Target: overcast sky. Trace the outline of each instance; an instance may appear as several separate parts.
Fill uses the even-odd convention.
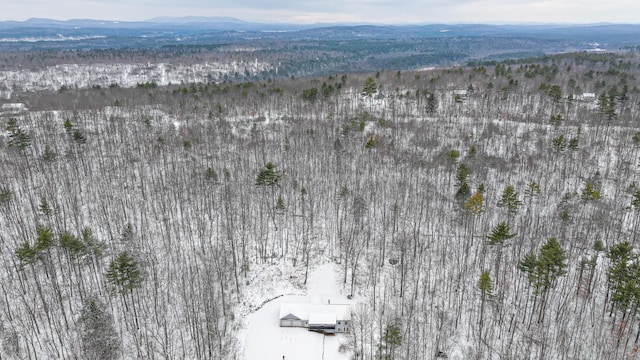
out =
[[[333,22],[404,23],[463,23],[467,22],[490,23],[591,23],[599,22],[640,23],[640,0],[397,0],[188,0],[1,0],[0,20],[25,20],[32,17],[50,18],[64,20],[75,18],[86,18],[106,20],[143,20],[160,16],[228,16],[250,21],[300,23]]]

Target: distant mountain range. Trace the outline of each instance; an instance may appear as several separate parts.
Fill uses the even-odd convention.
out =
[[[640,24],[612,24],[608,23],[592,24],[524,24],[502,25],[478,24],[411,24],[397,25],[366,23],[328,23],[306,24],[269,23],[250,22],[231,17],[209,17],[188,16],[184,17],[157,17],[142,21],[123,21],[84,19],[58,20],[42,18],[33,18],[23,21],[0,21],[0,29],[31,28],[57,28],[132,29],[183,28],[192,28],[204,30],[262,30],[283,29],[295,30],[342,27],[364,27],[389,28],[409,30],[422,29],[428,32],[434,30],[441,35],[448,33],[459,35],[473,35],[484,36],[488,35],[533,34],[539,33],[578,34],[587,32],[602,31],[609,33],[640,33]]]
[[[158,17],[142,21],[121,21],[86,19],[73,19],[64,21],[42,18],[33,18],[23,21],[4,21],[0,22],[0,29],[25,28],[58,28],[62,29],[69,28],[76,28],[80,27],[85,28],[112,29],[155,29],[160,27],[165,28],[182,28],[186,27],[191,28],[215,30],[254,30],[275,28],[301,29],[313,27],[313,25],[275,24],[252,23],[230,17],[201,17],[189,16],[187,17]]]
[[[129,22],[87,19],[76,19],[64,21],[39,18],[34,18],[24,21],[0,21],[0,50],[63,49],[80,49],[138,47],[154,47],[171,45],[232,43],[240,41],[325,41],[354,41],[383,39],[394,40],[452,38],[469,38],[473,37],[547,40],[559,42],[557,49],[585,48],[585,44],[594,44],[594,48],[600,48],[599,44],[608,44],[607,49],[640,45],[640,24],[594,24],[574,25],[552,24],[497,25],[483,24],[425,24],[401,25],[336,23],[332,24],[293,24],[249,22],[230,17],[158,17],[143,21]]]

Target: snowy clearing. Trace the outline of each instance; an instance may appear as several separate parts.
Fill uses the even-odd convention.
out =
[[[338,273],[335,264],[325,264],[318,267],[311,272],[308,279],[307,296],[287,295],[275,299],[267,303],[257,311],[249,315],[246,320],[247,327],[240,337],[244,342],[244,356],[245,360],[264,359],[280,359],[284,356],[285,360],[334,360],[349,359],[349,352],[340,352],[340,345],[346,339],[341,334],[330,336],[308,331],[304,328],[280,328],[279,323],[279,312],[281,303],[325,303],[329,300],[333,303],[353,303],[347,297],[341,294]]]

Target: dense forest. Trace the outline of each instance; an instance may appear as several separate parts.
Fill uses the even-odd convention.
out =
[[[243,82],[203,81],[162,86],[149,82],[130,88],[104,86],[13,92],[29,109],[4,108],[0,118],[0,250],[2,295],[0,302],[0,359],[62,358],[67,359],[176,358],[243,359],[237,336],[247,308],[254,278],[264,269],[284,264],[298,276],[280,278],[304,289],[309,268],[325,262],[339,263],[344,291],[360,301],[344,346],[354,359],[415,359],[455,357],[474,359],[636,359],[640,340],[640,261],[637,232],[640,218],[640,56],[631,52],[607,53],[580,52],[510,61],[479,62],[462,66],[411,71],[341,72],[314,78],[269,78]]]

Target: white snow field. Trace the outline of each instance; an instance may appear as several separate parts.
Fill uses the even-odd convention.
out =
[[[353,302],[340,293],[340,285],[338,273],[335,264],[324,264],[313,270],[309,275],[306,296],[292,295],[287,295],[274,299],[255,312],[248,315],[245,323],[249,326],[244,332],[244,359],[249,360],[279,360],[283,359],[288,360],[346,360],[350,358],[349,351],[340,352],[340,346],[345,340],[346,335],[340,334],[329,336],[309,331],[304,328],[280,328],[279,323],[279,317],[280,303],[321,303],[344,304]]]

